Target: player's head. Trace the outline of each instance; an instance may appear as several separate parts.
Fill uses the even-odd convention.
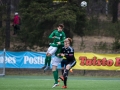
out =
[[[59,30],[57,31],[62,31],[64,27],[64,25],[63,24],[59,24],[57,28]]]
[[[64,41],[64,45],[65,47],[69,47],[72,42],[72,39],[70,38],[66,38]]]

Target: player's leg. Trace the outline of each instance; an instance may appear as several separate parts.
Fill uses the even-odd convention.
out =
[[[64,79],[63,75],[66,64],[66,60],[64,58],[61,62],[61,76],[59,77],[63,82],[64,80]]]
[[[72,61],[74,62],[70,62],[70,63],[66,65],[66,68],[63,75],[64,79],[64,86],[61,88],[67,88],[67,83],[68,73],[70,69],[76,65],[76,61]]]
[[[50,55],[53,55],[49,53],[47,56],[48,57],[47,61],[48,65],[48,69],[50,69],[51,58],[52,56]],[[45,70],[47,70],[46,68]]]
[[[51,56],[52,55],[48,53],[45,60],[45,66],[44,71],[50,69]]]
[[[44,67],[43,65],[42,69],[47,70],[49,68],[50,68],[51,56],[51,54],[47,53],[46,55]]]
[[[58,73],[57,66],[54,66],[53,64],[52,69],[52,70],[55,82],[54,84],[58,84]]]
[[[47,52],[47,62],[48,66],[46,66],[46,69],[45,67],[44,71],[50,69],[51,57],[57,50],[57,47],[54,47],[50,46]]]
[[[47,65],[47,56],[46,54],[44,66],[40,69],[45,69],[45,68]]]
[[[42,69],[45,69],[47,65],[48,61],[48,55],[47,55],[52,48],[51,45],[48,49],[46,54],[44,66],[43,65]]]
[[[62,69],[61,72],[63,76],[64,70],[65,68],[67,63],[66,59],[63,59],[61,62],[61,67]]]
[[[66,70],[65,68],[63,75],[64,79],[63,83],[64,81],[64,86],[61,88],[67,88],[67,81],[69,70],[71,67],[69,64],[66,66]]]
[[[55,83],[54,84],[52,88],[53,88],[59,85],[58,80],[58,72],[57,67],[60,62],[61,62],[61,58],[59,58],[55,56],[53,60],[52,61],[52,70]]]
[[[48,54],[52,48],[51,46],[50,46],[47,51],[45,59],[45,63],[43,67],[41,68],[44,69],[45,69],[48,63]]]
[[[50,69],[51,56],[56,52],[57,48],[58,47],[54,47],[50,46],[47,51],[46,55],[45,62],[44,66],[41,68],[45,70]],[[47,67],[47,65],[48,65],[48,66]]]

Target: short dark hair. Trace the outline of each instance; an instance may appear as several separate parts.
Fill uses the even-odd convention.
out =
[[[58,27],[64,28],[64,25],[63,24],[59,24]]]

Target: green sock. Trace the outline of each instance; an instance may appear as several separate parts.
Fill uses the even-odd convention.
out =
[[[48,64],[48,66],[50,66],[51,60],[51,56],[49,56],[47,60]]]
[[[58,82],[58,72],[57,71],[53,71],[54,81],[55,79],[55,84],[59,83]]]
[[[56,76],[57,84],[58,82],[58,77],[59,79],[58,74],[58,69],[56,69],[57,74]]]
[[[47,61],[48,57],[49,56],[46,56],[45,61],[45,66],[47,66],[47,63],[48,59]]]

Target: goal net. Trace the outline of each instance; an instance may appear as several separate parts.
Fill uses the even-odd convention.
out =
[[[4,76],[5,74],[5,48],[4,50],[0,52],[0,76]]]

